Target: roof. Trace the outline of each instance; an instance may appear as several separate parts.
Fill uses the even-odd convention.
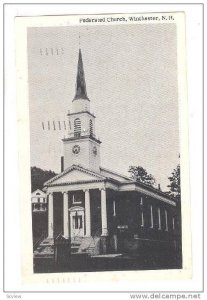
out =
[[[102,167],[100,167],[100,173],[108,178],[113,178],[111,179],[117,180],[123,182],[133,182],[135,181],[130,178],[126,176],[113,171]]]
[[[31,193],[31,195],[32,197],[39,196],[45,197],[46,195],[42,190],[38,189],[34,191]]]
[[[165,193],[151,186],[135,181],[128,177],[107,169],[100,167],[100,172],[96,172],[88,169],[80,165],[73,165],[68,168],[43,184],[45,187],[58,186],[89,183],[100,182],[109,182],[113,183],[117,186],[119,191],[130,191],[137,190],[148,195],[152,195],[152,196],[169,203],[175,202],[175,200]]]

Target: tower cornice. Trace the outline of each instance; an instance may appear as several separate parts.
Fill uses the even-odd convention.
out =
[[[90,112],[88,111],[78,111],[80,112],[68,113],[67,116],[69,116],[76,115],[84,113],[86,113],[95,118],[96,118],[96,116]]]
[[[76,137],[72,136],[74,137],[64,138],[62,140],[63,142],[72,141],[78,141],[82,140],[87,139],[94,141],[99,144],[103,143],[102,142],[93,136],[87,135],[83,136]]]

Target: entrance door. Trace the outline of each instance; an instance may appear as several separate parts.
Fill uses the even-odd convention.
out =
[[[70,223],[71,233],[71,237],[83,237],[84,235],[84,211],[82,210],[75,210],[70,212]]]

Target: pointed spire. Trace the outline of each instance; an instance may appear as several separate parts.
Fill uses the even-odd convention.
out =
[[[79,55],[78,62],[77,73],[76,84],[76,88],[74,100],[82,99],[86,99],[89,100],[87,95],[85,79],[83,64],[82,57],[81,49],[79,49]]]

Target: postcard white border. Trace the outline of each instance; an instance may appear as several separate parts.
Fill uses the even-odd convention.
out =
[[[23,123],[27,124],[28,120],[27,116],[25,119],[25,114],[21,111],[19,115],[18,122],[22,124],[19,126],[23,126]],[[125,272],[130,274],[129,278],[132,283],[135,280],[134,275],[134,274],[131,273],[137,273],[133,271],[134,272]],[[155,271],[146,271],[150,273],[151,273],[152,277],[151,279],[153,279],[155,275],[155,274],[152,273]],[[24,139],[27,139],[29,136],[29,132],[26,132],[26,137],[24,134]],[[55,280],[55,278],[57,279],[57,276],[54,278],[54,283],[58,281],[61,282],[60,276],[59,279],[57,280]],[[25,251],[21,252],[25,254],[26,256],[28,252],[27,250],[29,249],[25,249]],[[27,189],[30,196],[30,189],[29,185],[27,185],[28,187]],[[26,159],[25,162],[24,167],[28,168]],[[74,279],[71,279],[71,282],[75,281],[75,282],[79,282],[79,280],[76,281],[74,277]],[[187,129],[183,127],[182,127],[181,131],[185,131]],[[117,278],[116,280],[116,274],[114,274],[113,278],[114,278],[116,282]],[[126,277],[129,277],[124,275],[124,276],[123,280],[126,281]],[[109,275],[104,272],[104,276],[108,275],[107,276],[107,278],[109,278],[108,276]],[[178,276],[183,276],[183,274],[181,275],[179,275],[183,272],[178,272],[179,273]],[[26,221],[30,222],[32,221],[28,219]],[[156,273],[156,279],[158,278],[157,275],[157,270]],[[172,272],[170,276],[173,275],[173,271],[169,271]],[[85,279],[88,276],[83,275]],[[30,271],[27,268],[26,272]],[[164,271],[162,275],[165,275],[165,272]],[[48,287],[46,284],[46,289],[48,289]],[[156,283],[157,286],[160,286],[158,285],[160,284]],[[56,283],[53,287],[55,286],[57,287]],[[139,272],[142,273],[147,273],[145,272]],[[185,70],[181,70],[184,72],[185,72]],[[188,277],[190,273],[188,272]],[[77,274],[76,272],[77,276],[80,276]],[[97,274],[96,272],[96,276],[97,278]],[[50,288],[51,290],[51,286],[50,284]],[[184,111],[186,112],[185,108]],[[25,219],[24,218],[24,223],[25,221]],[[53,281],[52,277],[51,280]],[[25,97],[21,98],[24,99],[24,98]],[[23,167],[21,166],[20,166],[21,168]],[[189,189],[186,190],[189,191]],[[173,278],[171,277],[170,277],[171,279]],[[49,282],[51,282],[50,279]],[[187,119],[187,114],[186,117]],[[28,162],[29,164],[29,159]],[[188,214],[189,216],[189,211]],[[146,274],[141,274],[144,275]],[[187,219],[186,221],[188,221]],[[189,271],[189,269],[187,270]],[[174,271],[176,272],[178,271]],[[145,10],[146,12],[146,9]],[[27,112],[28,114],[28,111]],[[187,140],[186,141],[187,143]],[[186,216],[186,213],[185,214]],[[24,237],[25,239],[25,236]],[[167,276],[167,273],[166,275]],[[177,277],[177,274],[176,275]],[[143,279],[143,276],[142,277]],[[101,280],[102,282],[102,279]]]

